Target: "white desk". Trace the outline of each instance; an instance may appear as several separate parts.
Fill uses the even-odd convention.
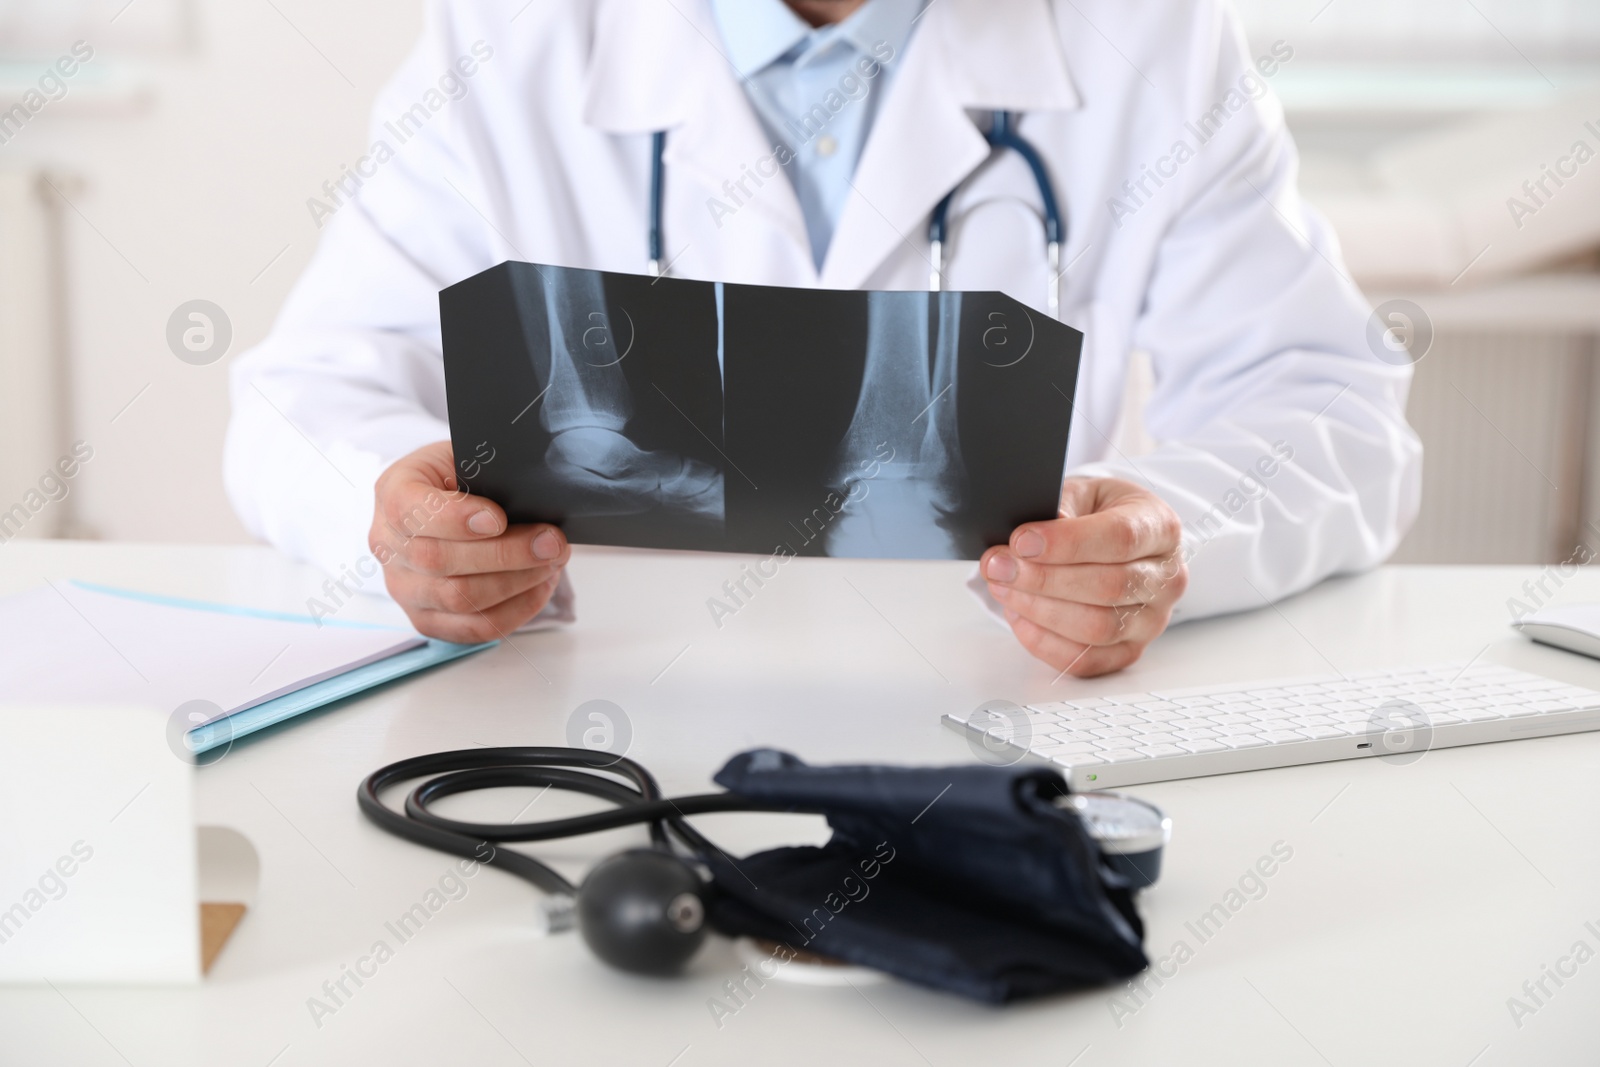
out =
[[[1517,1027],[1506,1002],[1580,940],[1600,951],[1600,853],[1593,841],[1600,800],[1600,735],[1569,736],[1433,752],[1407,767],[1370,759],[1137,788],[1172,814],[1176,828],[1163,881],[1141,899],[1153,959],[1185,940],[1193,954],[1137,1011],[1115,1019],[1111,988],[997,1010],[895,983],[837,990],[770,984],[719,1029],[706,1005],[737,965],[727,943],[714,942],[682,981],[640,980],[605,969],[573,935],[539,940],[530,929],[535,891],[507,875],[486,869],[319,1028],[306,1003],[436,882],[452,860],[382,835],[359,816],[353,791],[364,774],[398,757],[471,744],[563,744],[568,712],[593,697],[616,701],[631,717],[634,756],[655,772],[668,792],[701,791],[726,756],[760,743],[788,748],[809,760],[958,762],[969,752],[937,719],[985,700],[1128,690],[1482,656],[1581,684],[1600,685],[1600,664],[1528,644],[1507,630],[1507,604],[1534,568],[1395,568],[1329,583],[1275,609],[1178,628],[1120,677],[1058,683],[967,599],[964,565],[793,561],[718,631],[705,605],[742,562],[728,557],[580,551],[573,564],[582,623],[567,632],[536,634],[249,740],[197,776],[200,817],[244,830],[262,855],[260,896],[202,987],[172,990],[0,988],[0,1063],[38,1065],[552,1064],[602,1062],[658,1067],[758,1063],[1033,1064],[1499,1065],[1594,1062],[1600,960],[1589,960]],[[323,578],[266,550],[15,543],[0,549],[0,593],[65,575],[301,611]],[[696,820],[734,854],[821,835],[820,819],[717,815]],[[1187,928],[1280,841],[1294,856],[1204,944]],[[541,850],[573,873],[638,836],[620,832]],[[511,817],[529,794],[459,798],[486,817]],[[1559,600],[1600,599],[1600,574],[1584,573],[1561,589]]]

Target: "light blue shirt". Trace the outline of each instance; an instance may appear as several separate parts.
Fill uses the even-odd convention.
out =
[[[713,12],[730,60],[743,81],[749,99],[772,143],[789,151],[778,155],[799,199],[816,265],[820,268],[851,189],[851,180],[875,116],[926,0],[870,0],[843,22],[813,29],[781,0],[710,0]]]

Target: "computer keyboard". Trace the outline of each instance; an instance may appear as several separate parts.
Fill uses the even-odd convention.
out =
[[[1600,729],[1600,692],[1494,664],[1457,662],[1429,666],[1078,699],[1020,705],[992,702],[964,715],[945,715],[945,723],[966,734],[975,754],[992,763],[1007,763],[1026,758],[1044,759],[1062,768],[1074,789],[1102,788],[1366,756],[1381,756],[1400,763],[1421,759],[1430,749]]]

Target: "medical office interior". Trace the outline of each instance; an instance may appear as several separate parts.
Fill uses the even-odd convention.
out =
[[[78,839],[65,812],[27,848],[62,853],[36,909],[0,829],[0,1063],[1592,1063],[1600,926],[1600,616],[1576,652],[1536,644],[1508,624],[1546,604],[1600,601],[1600,0],[1231,0],[1298,147],[1300,189],[1339,241],[1342,269],[1374,309],[1367,344],[1376,358],[1413,370],[1406,415],[1424,447],[1419,514],[1385,566],[1337,576],[1276,604],[1180,624],[1128,672],[1084,680],[1028,659],[967,588],[973,554],[944,536],[906,551],[900,526],[924,532],[955,508],[950,486],[883,488],[893,551],[845,523],[829,533],[843,557],[785,561],[641,548],[597,538],[575,550],[577,602],[552,599],[544,630],[442,649],[403,626],[394,605],[257,543],[223,489],[231,364],[269,331],[370,156],[374,99],[424,28],[423,0],[0,0],[0,597],[32,596],[41,621],[88,626],[79,649],[54,649],[41,667],[68,672],[88,653],[135,672],[150,658],[167,668],[246,616],[263,643],[305,611],[358,671],[408,655],[429,669],[380,674],[299,719],[216,741],[230,708],[173,690],[155,755],[130,754],[150,740],[114,715],[60,727],[40,675],[11,692],[0,671],[0,808],[105,760],[105,780],[133,797]],[[782,931],[712,945],[677,984],[601,968],[628,950],[556,937],[574,918],[574,884],[641,829],[528,848],[560,870],[480,873],[485,854],[432,852],[380,765],[444,750],[567,745],[653,760],[669,796],[761,788],[760,775],[788,774],[782,788],[810,788],[780,746],[815,764],[965,764],[968,771],[1021,775],[1031,742],[1077,795],[1048,801],[1076,811],[1074,848],[1096,838],[1109,888],[1075,921],[1116,930],[1064,996],[1027,999],[1029,977],[966,987],[784,948]],[[1285,739],[1321,744],[1351,720],[1263,742],[1257,756],[1142,778],[1029,733],[1059,711],[1139,689],[1169,719],[1189,686],[1239,685],[1221,701],[1288,700],[1287,674],[1363,683],[1410,662],[1431,701],[1464,678],[1508,706],[1531,686],[1564,718],[1489,736],[1432,703],[1400,710],[1416,750],[1304,758],[1260,754]],[[115,968],[96,971],[94,944],[61,935],[72,961],[57,988],[44,942],[25,941],[69,909],[111,908],[94,870],[151,873],[146,926],[115,941]],[[736,896],[747,876],[736,858],[776,844],[776,808],[695,808],[697,871]],[[752,481],[709,437],[684,469],[691,532],[716,527]],[[506,797],[442,798],[438,810],[497,823],[601,808],[557,795],[572,782],[531,773]],[[1156,387],[1151,358],[1133,352],[1114,452],[1132,462],[1159,446],[1141,413]],[[708,917],[678,872],[631,872],[671,897],[661,921],[697,937]],[[933,776],[874,795],[938,825],[942,792]],[[165,651],[139,613],[259,597],[182,623]],[[912,425],[944,395],[934,377],[896,395],[895,417]],[[959,308],[969,294],[904,300],[927,351],[928,308]],[[253,888],[194,871],[195,855],[230,856]],[[945,455],[939,412],[900,451]],[[235,689],[247,714],[268,670],[303,671],[296,650]],[[913,864],[883,845],[849,877]],[[23,601],[0,611],[0,638],[27,636]],[[130,861],[127,823],[164,816]],[[1002,724],[1016,753],[996,758],[987,721]],[[585,492],[594,473],[578,447],[568,466]],[[1085,795],[1126,789],[1092,820]],[[872,310],[888,323],[898,299],[874,293]]]
[[[49,0],[0,2],[0,52],[7,101],[35,85],[41,67],[82,39],[93,52],[24,126],[0,131],[0,215],[7,239],[0,251],[0,316],[8,387],[0,398],[0,488],[14,501],[77,439],[94,447],[65,498],[31,519],[20,536],[229,543],[247,538],[221,490],[227,359],[196,367],[175,359],[165,336],[178,307],[201,298],[223,310],[235,354],[260,340],[315,246],[338,184],[363,154],[371,101],[421,29],[419,4],[218,4],[188,1]],[[1600,327],[1600,187],[1584,145],[1600,141],[1590,124],[1600,112],[1600,8],[1573,0],[1543,0],[1500,7],[1439,0],[1249,3],[1239,5],[1254,47],[1284,41],[1293,54],[1269,80],[1302,152],[1302,193],[1334,222],[1351,275],[1375,304],[1401,298],[1418,308],[1393,325],[1422,339],[1408,413],[1428,452],[1422,512],[1394,560],[1417,563],[1552,563],[1569,558],[1600,516],[1600,427],[1595,420],[1594,340]],[[1129,422],[1123,447],[1138,452],[1137,424]]]

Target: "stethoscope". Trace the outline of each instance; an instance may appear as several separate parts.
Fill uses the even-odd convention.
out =
[[[1011,111],[995,110],[984,137],[993,150],[1011,149],[1022,158],[1032,173],[1040,196],[1049,276],[1047,284],[1047,308],[1052,317],[1059,317],[1060,297],[1061,251],[1066,232],[1052,181],[1042,157],[1032,144],[1016,132],[1017,118]],[[669,265],[664,262],[663,194],[666,135],[665,130],[652,133],[652,150],[648,244],[648,271],[654,277],[665,277]],[[938,292],[942,290],[945,260],[944,248],[949,232],[948,220],[951,203],[960,185],[942,198],[933,210],[928,227],[931,269],[929,279],[929,291]]]

